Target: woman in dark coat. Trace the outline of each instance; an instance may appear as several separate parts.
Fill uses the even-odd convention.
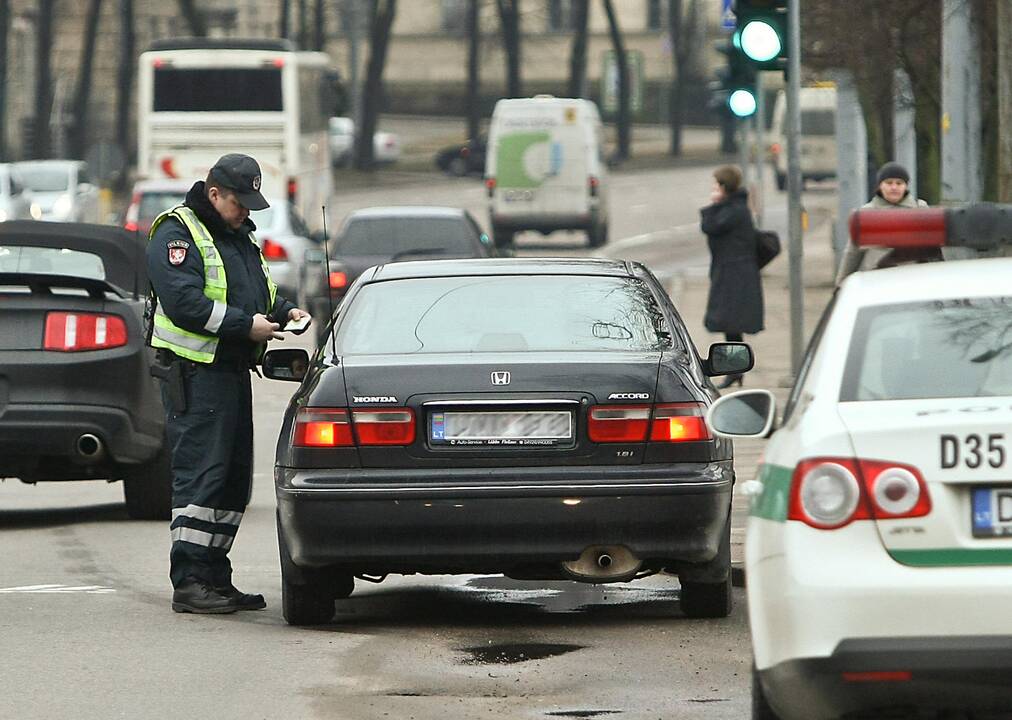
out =
[[[701,229],[706,234],[711,255],[710,276],[710,288],[704,322],[707,331],[724,333],[727,341],[742,342],[744,333],[753,334],[764,329],[763,295],[756,253],[755,227],[749,207],[747,190],[741,187],[743,174],[736,166],[721,166],[715,171],[711,205],[701,209]],[[735,383],[742,385],[742,375],[729,375],[718,387],[725,388]]]

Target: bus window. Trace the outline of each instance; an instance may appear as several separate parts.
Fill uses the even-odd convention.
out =
[[[154,70],[154,111],[195,112],[229,112],[258,111],[279,112],[283,110],[281,68],[221,68],[179,69],[162,67]]]

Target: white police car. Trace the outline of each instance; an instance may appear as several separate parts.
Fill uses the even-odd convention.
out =
[[[716,401],[706,419],[716,434],[733,437],[765,437],[773,431],[755,482],[745,547],[748,605],[754,656],[753,719],[812,720],[843,717],[967,717],[1012,717],[1012,257],[911,265],[850,275],[841,285],[815,331],[778,429],[774,427],[773,395],[763,390],[739,392]],[[857,244],[913,248],[918,243],[983,247],[1012,234],[999,206],[955,210],[860,211],[851,224]]]

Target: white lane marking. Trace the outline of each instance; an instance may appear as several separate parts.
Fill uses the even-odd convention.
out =
[[[70,594],[74,593],[95,594],[105,594],[117,592],[116,590],[108,587],[92,585],[78,586],[70,586],[55,584],[47,584],[43,585],[35,585],[4,588],[0,588],[0,594]]]

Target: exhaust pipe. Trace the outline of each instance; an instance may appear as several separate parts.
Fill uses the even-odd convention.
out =
[[[607,554],[601,554],[597,559],[597,566],[603,569],[607,569],[612,566],[613,561],[611,556]]]
[[[620,545],[612,545],[606,546],[598,545],[585,548],[578,559],[561,563],[562,571],[572,579],[585,582],[618,582],[632,579],[640,569],[642,561],[627,548]]]
[[[105,448],[103,442],[96,435],[89,433],[84,433],[76,440],[76,450],[79,456],[88,460],[98,460],[105,456]]]

